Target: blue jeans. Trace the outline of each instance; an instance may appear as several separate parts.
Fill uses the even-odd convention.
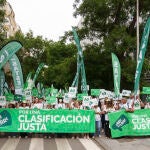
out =
[[[101,120],[99,121],[95,121],[96,128],[95,137],[96,135],[99,136],[100,134],[101,124]]]

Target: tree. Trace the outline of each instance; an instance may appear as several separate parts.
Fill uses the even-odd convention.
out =
[[[118,57],[121,63],[122,71],[122,79],[121,88],[126,88],[133,89],[133,85],[136,66],[136,62],[135,58],[136,54],[136,0],[126,0],[128,1],[121,0],[74,0],[74,6],[75,10],[74,15],[76,18],[79,14],[83,19],[82,26],[78,30],[79,36],[81,40],[85,38],[92,39],[96,38],[100,40],[98,44],[93,43],[91,47],[85,47],[85,54],[90,52],[91,51],[90,55],[85,55],[85,60],[90,58],[90,60],[86,67],[88,73],[89,67],[88,69],[88,64],[91,66],[95,66],[94,69],[100,77],[98,81],[91,73],[91,77],[87,72],[88,80],[90,81],[92,80],[96,87],[98,82],[101,83],[100,87],[106,87],[107,84],[108,89],[113,89],[112,79],[112,75],[110,76],[112,72],[111,63],[111,52],[114,52]],[[139,9],[141,19],[140,28],[140,35],[142,35],[144,25],[150,13],[150,0],[140,1],[140,11]],[[70,39],[71,32],[66,32],[65,36],[61,39],[66,40],[67,37]],[[92,58],[102,59],[102,62],[98,61],[92,62]],[[99,70],[96,70],[98,64],[100,66]],[[95,47],[99,52],[95,53]],[[143,70],[146,69],[147,64]],[[105,85],[102,83],[105,82]],[[97,55],[97,57],[94,56]]]

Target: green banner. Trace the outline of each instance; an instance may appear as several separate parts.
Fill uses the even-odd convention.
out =
[[[23,85],[24,87],[23,78],[22,69],[20,63],[20,62],[17,56],[15,54],[10,58],[9,62],[12,73],[14,83],[15,89],[15,94],[21,94],[22,96],[23,92]]]
[[[35,84],[36,79],[38,76],[41,70],[44,66],[44,63],[41,63],[38,67],[34,76],[33,81]]]
[[[149,36],[150,30],[150,17],[149,17],[145,26],[144,31],[142,37],[140,48],[140,53],[139,53],[137,65],[136,70],[135,76],[134,87],[134,94],[137,95],[138,93],[139,85],[140,77],[141,73],[144,60],[146,50]]]
[[[112,55],[112,60],[113,70],[114,84],[114,88],[115,96],[118,97],[119,97],[120,93],[120,75],[121,77],[120,73],[121,75],[121,70],[120,63],[117,57],[114,53],[110,54]]]
[[[12,41],[8,43],[0,50],[0,69],[4,66],[9,59],[22,47],[21,43],[20,43],[16,41]]]
[[[46,132],[59,133],[94,133],[95,131],[95,118],[94,111],[90,110],[51,110],[25,109],[0,109],[0,117],[1,115],[0,122],[0,131],[3,132],[38,132],[42,133]]]
[[[112,137],[114,138],[124,136],[139,136],[150,135],[150,109],[143,109],[139,110],[135,110],[134,113],[129,113],[124,111],[118,111],[111,113],[108,114],[109,116],[110,125]]]

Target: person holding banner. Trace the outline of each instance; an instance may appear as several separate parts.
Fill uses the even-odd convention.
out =
[[[19,104],[19,109],[29,109],[29,107],[26,100],[22,101],[20,105]],[[23,133],[25,132],[21,133],[20,132],[20,136],[23,138],[28,138],[28,133]]]
[[[106,137],[111,138],[111,131],[109,126],[109,122],[108,113],[114,112],[115,110],[113,103],[113,100],[108,98],[107,96],[104,101],[104,110],[103,110],[105,114],[105,125],[104,129]]]
[[[127,98],[126,97],[122,97],[121,102],[119,105],[119,109],[125,109],[126,112],[133,112],[134,110],[131,102],[129,102],[131,103],[127,102]]]
[[[101,127],[101,114],[103,114],[103,112],[101,112],[101,110],[99,106],[98,105],[98,101],[96,102],[95,100],[94,104],[94,108],[93,108],[95,112],[95,119],[96,131],[93,137],[94,138],[96,136],[101,137],[100,131]]]
[[[62,98],[59,98],[58,101],[58,105],[57,103],[55,108],[58,109],[65,109],[65,105]]]
[[[19,109],[29,109],[29,107],[26,100],[25,100],[23,101],[22,101],[19,107]]]
[[[38,109],[42,109],[43,108],[43,104],[40,102],[39,101],[38,97],[36,97],[33,102],[33,103],[31,107],[33,109],[37,108]]]

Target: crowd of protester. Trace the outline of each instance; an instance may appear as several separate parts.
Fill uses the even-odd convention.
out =
[[[120,99],[116,100],[111,99],[107,97],[101,99],[97,97],[93,96],[92,99],[96,99],[97,103],[94,103],[94,105],[88,106],[83,106],[82,101],[80,101],[76,99],[71,99],[69,103],[65,103],[63,99],[64,98],[58,98],[56,104],[53,104],[47,103],[46,99],[35,97],[32,98],[32,101],[26,100],[24,100],[19,102],[13,101],[9,102],[6,106],[3,106],[3,108],[11,108],[18,109],[16,108],[25,109],[73,109],[84,109],[86,110],[93,109],[95,113],[95,126],[96,132],[91,134],[87,133],[86,134],[74,133],[76,134],[62,133],[55,134],[49,133],[42,133],[41,135],[45,137],[46,138],[57,137],[61,137],[80,138],[80,137],[89,139],[90,138],[101,137],[102,134],[106,136],[107,138],[111,138],[111,133],[109,124],[109,120],[108,113],[109,113],[123,109],[128,112],[134,113],[134,109],[135,110],[139,109],[150,108],[150,103],[148,102],[142,102],[140,98],[137,96],[136,98],[132,95],[124,97],[125,96]],[[34,134],[35,133],[7,133],[9,137],[18,135],[22,137],[27,137]]]

